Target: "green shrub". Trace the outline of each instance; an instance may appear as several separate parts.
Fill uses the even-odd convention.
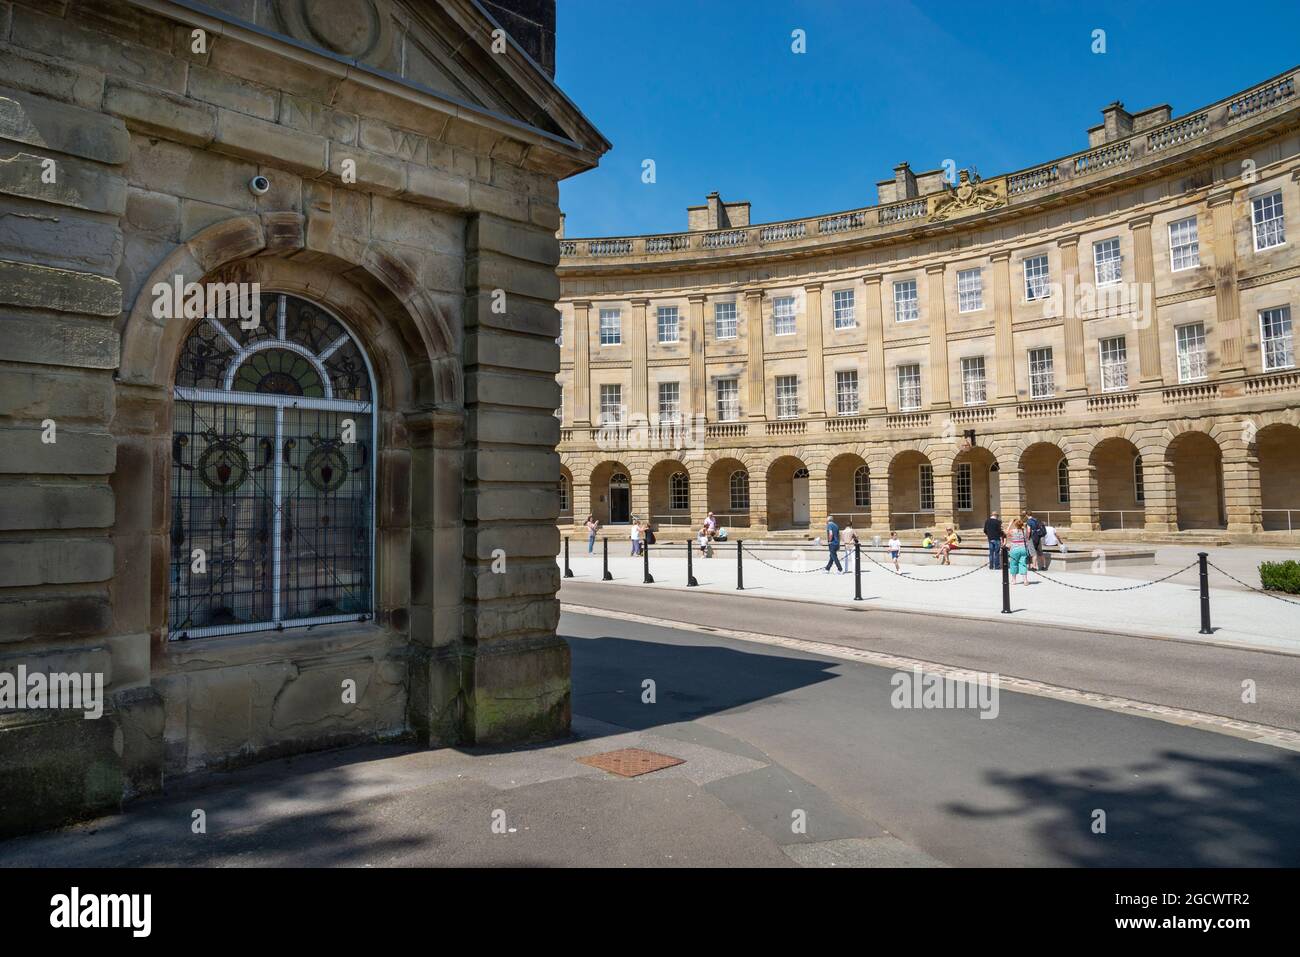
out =
[[[1259,569],[1262,588],[1268,590],[1282,591],[1292,594],[1300,594],[1300,562],[1293,560],[1288,560],[1281,562],[1264,562],[1260,564]]]

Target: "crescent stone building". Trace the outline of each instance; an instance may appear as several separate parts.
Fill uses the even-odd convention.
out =
[[[686,230],[664,235],[561,239],[561,526],[648,519],[671,535],[715,512],[723,525],[762,535],[817,526],[829,514],[879,535],[893,529],[980,528],[990,512],[1033,511],[1078,539],[1300,541],[1300,372],[1296,369],[1293,315],[1300,304],[1300,105],[1294,70],[1176,118],[1166,104],[1131,113],[1118,101],[1106,107],[1081,152],[985,179],[954,166],[916,173],[905,162],[878,186],[878,205],[786,222],[752,224],[749,205],[712,195],[688,212]]]
[[[0,3],[0,584],[0,836],[102,811],[188,772],[350,742],[403,739],[429,744],[520,742],[568,733],[570,714],[569,652],[558,626],[555,508],[559,180],[594,167],[610,145],[554,83],[554,0],[45,0]],[[98,685],[103,715],[83,700]]]

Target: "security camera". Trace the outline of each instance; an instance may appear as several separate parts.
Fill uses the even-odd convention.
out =
[[[271,185],[269,180],[266,176],[258,175],[249,180],[249,188],[251,192],[257,195],[265,195],[269,190]]]

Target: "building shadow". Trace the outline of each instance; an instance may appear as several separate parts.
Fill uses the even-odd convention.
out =
[[[715,645],[652,642],[614,636],[581,638],[567,637],[572,652],[573,710],[576,714],[637,731],[692,720],[700,717],[753,704],[758,701],[835,678],[832,670],[844,663],[787,656],[771,651],[753,653]],[[643,702],[647,680],[653,681],[654,706]]]
[[[1205,757],[1178,751],[1162,751],[1155,760],[1116,768],[1084,767],[1023,775],[989,772],[985,781],[1005,792],[1010,802],[1004,807],[984,808],[963,804],[948,804],[948,812],[966,819],[1029,818],[1036,843],[1054,855],[1062,865],[1105,867],[1159,867],[1300,866],[1300,755],[1279,750],[1259,759]],[[1105,833],[1093,833],[1098,810],[1105,813]]]

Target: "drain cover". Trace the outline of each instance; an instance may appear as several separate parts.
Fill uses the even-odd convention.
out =
[[[626,748],[576,759],[581,763],[589,765],[623,777],[633,777],[682,764],[684,760],[672,756],[637,748]]]

